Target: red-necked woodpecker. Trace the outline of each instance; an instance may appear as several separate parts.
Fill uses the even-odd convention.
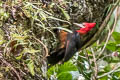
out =
[[[66,62],[67,61],[79,50],[80,50],[81,46],[82,48],[81,41],[81,36],[88,33],[90,30],[96,26],[96,23],[84,23],[81,25],[85,26],[79,29],[80,30],[75,30],[71,33],[66,32],[62,30],[60,33],[62,33],[58,36],[60,36],[60,39],[61,45],[59,49],[48,56],[47,57],[48,63],[53,65],[58,63],[58,62],[62,61],[62,63]]]

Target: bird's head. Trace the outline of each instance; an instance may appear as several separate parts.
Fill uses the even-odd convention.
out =
[[[85,27],[83,27],[78,30],[75,30],[81,34],[85,34],[89,32],[90,30],[96,26],[96,23],[89,23],[85,22],[87,23],[83,23],[81,24]]]

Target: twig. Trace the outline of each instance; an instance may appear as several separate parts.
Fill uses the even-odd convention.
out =
[[[13,69],[13,71],[16,75],[18,78],[18,80],[22,80],[22,79],[19,74],[14,67],[3,58],[1,52],[0,54],[0,60],[5,64],[11,68],[12,71]]]
[[[88,59],[86,57],[79,55],[79,57],[83,58],[84,59]]]
[[[100,61],[107,57],[111,57],[113,55],[111,54],[107,55],[106,55],[97,60],[98,61]]]
[[[85,54],[87,58],[88,62],[89,65],[92,70],[93,71],[90,60],[88,53],[87,49]]]
[[[98,68],[96,60],[95,53],[93,50],[93,48],[91,48],[92,53],[93,57],[94,65],[95,65],[94,74],[94,80],[97,80]]]
[[[35,40],[39,42],[44,48],[46,52],[45,58],[47,55],[48,57],[48,50],[45,44],[38,39],[36,37],[32,36]]]
[[[8,42],[5,46],[3,54],[6,56],[7,48],[11,41],[8,41]]]
[[[42,27],[44,29],[45,29],[51,33],[54,38],[56,38],[53,32],[49,29],[44,26],[37,23],[36,24],[36,25]],[[43,24],[42,21],[41,24]]]
[[[99,58],[102,54],[104,51],[109,40],[111,35],[110,30],[109,28],[109,32],[105,43],[102,49],[97,58],[98,60]]]
[[[118,14],[119,16],[118,11],[118,7],[116,8],[117,10],[117,15],[115,15],[115,21],[112,29],[110,33],[110,29],[109,32],[109,33],[105,44],[100,54],[99,54],[97,59],[102,55],[103,51],[104,51],[109,39],[110,39],[111,36],[117,24],[118,18]]]
[[[90,59],[88,53],[87,49],[86,51],[86,55],[88,62],[89,65],[91,70],[92,70],[93,73],[94,71],[92,67]]]
[[[119,71],[116,69],[120,68],[120,63],[116,65],[115,64],[116,68],[115,66],[114,69],[108,72],[103,74],[104,75],[98,76],[97,75],[97,79],[101,78],[108,75],[117,71]]]

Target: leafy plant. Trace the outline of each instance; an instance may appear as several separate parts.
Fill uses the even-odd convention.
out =
[[[50,68],[47,73],[50,78],[54,75],[54,77],[55,77],[59,80],[74,80],[78,78],[79,74],[77,67],[72,63],[71,62],[67,62],[62,65],[57,65]],[[72,73],[73,73],[73,74],[72,75]]]

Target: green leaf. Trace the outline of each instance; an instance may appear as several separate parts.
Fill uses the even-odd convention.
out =
[[[57,77],[59,77],[61,80],[61,74],[65,73],[64,74],[66,73],[66,75],[69,75],[68,72],[73,71],[78,71],[77,67],[73,64],[71,62],[67,62],[62,65],[58,65],[54,66],[49,69],[48,70],[47,75],[48,73],[48,77],[49,77],[55,73],[56,71],[57,75],[56,73]]]
[[[68,72],[63,72],[61,73],[60,73],[59,77],[58,75],[58,80],[72,80],[72,75]]]
[[[62,72],[73,71],[77,71],[78,70],[77,67],[70,62],[67,62],[63,64],[64,65],[59,66],[58,70],[57,74],[58,72],[58,74]]]
[[[57,66],[51,66],[53,67],[49,68],[47,73],[48,77],[49,77],[54,74],[55,71],[56,73]]]
[[[30,72],[33,76],[35,75],[34,68],[34,64],[33,60],[28,60],[28,61],[27,65]]]
[[[97,80],[108,80],[108,76],[105,76],[99,79]]]
[[[120,43],[120,33],[118,32],[113,32],[112,35],[115,40],[119,45]]]
[[[120,46],[117,46],[117,51],[120,52]]]
[[[112,79],[115,80],[120,80],[120,72],[118,71],[119,72],[115,72],[113,75]]]
[[[116,50],[116,43],[108,43],[106,47],[108,49],[114,51]]]
[[[10,35],[16,40],[21,40],[22,41],[24,40],[29,36],[25,35],[27,36],[23,36],[19,34],[14,33]]]
[[[22,54],[18,55],[20,56],[14,57],[18,60],[20,60],[22,58]]]
[[[104,68],[105,72],[108,72],[112,69],[110,64],[107,64],[109,65]]]
[[[62,12],[67,20],[69,21],[70,17],[66,11],[62,8],[59,6],[58,7]]]
[[[24,53],[32,53],[33,54],[39,52],[41,50],[36,50],[32,48],[25,48],[24,51]]]

